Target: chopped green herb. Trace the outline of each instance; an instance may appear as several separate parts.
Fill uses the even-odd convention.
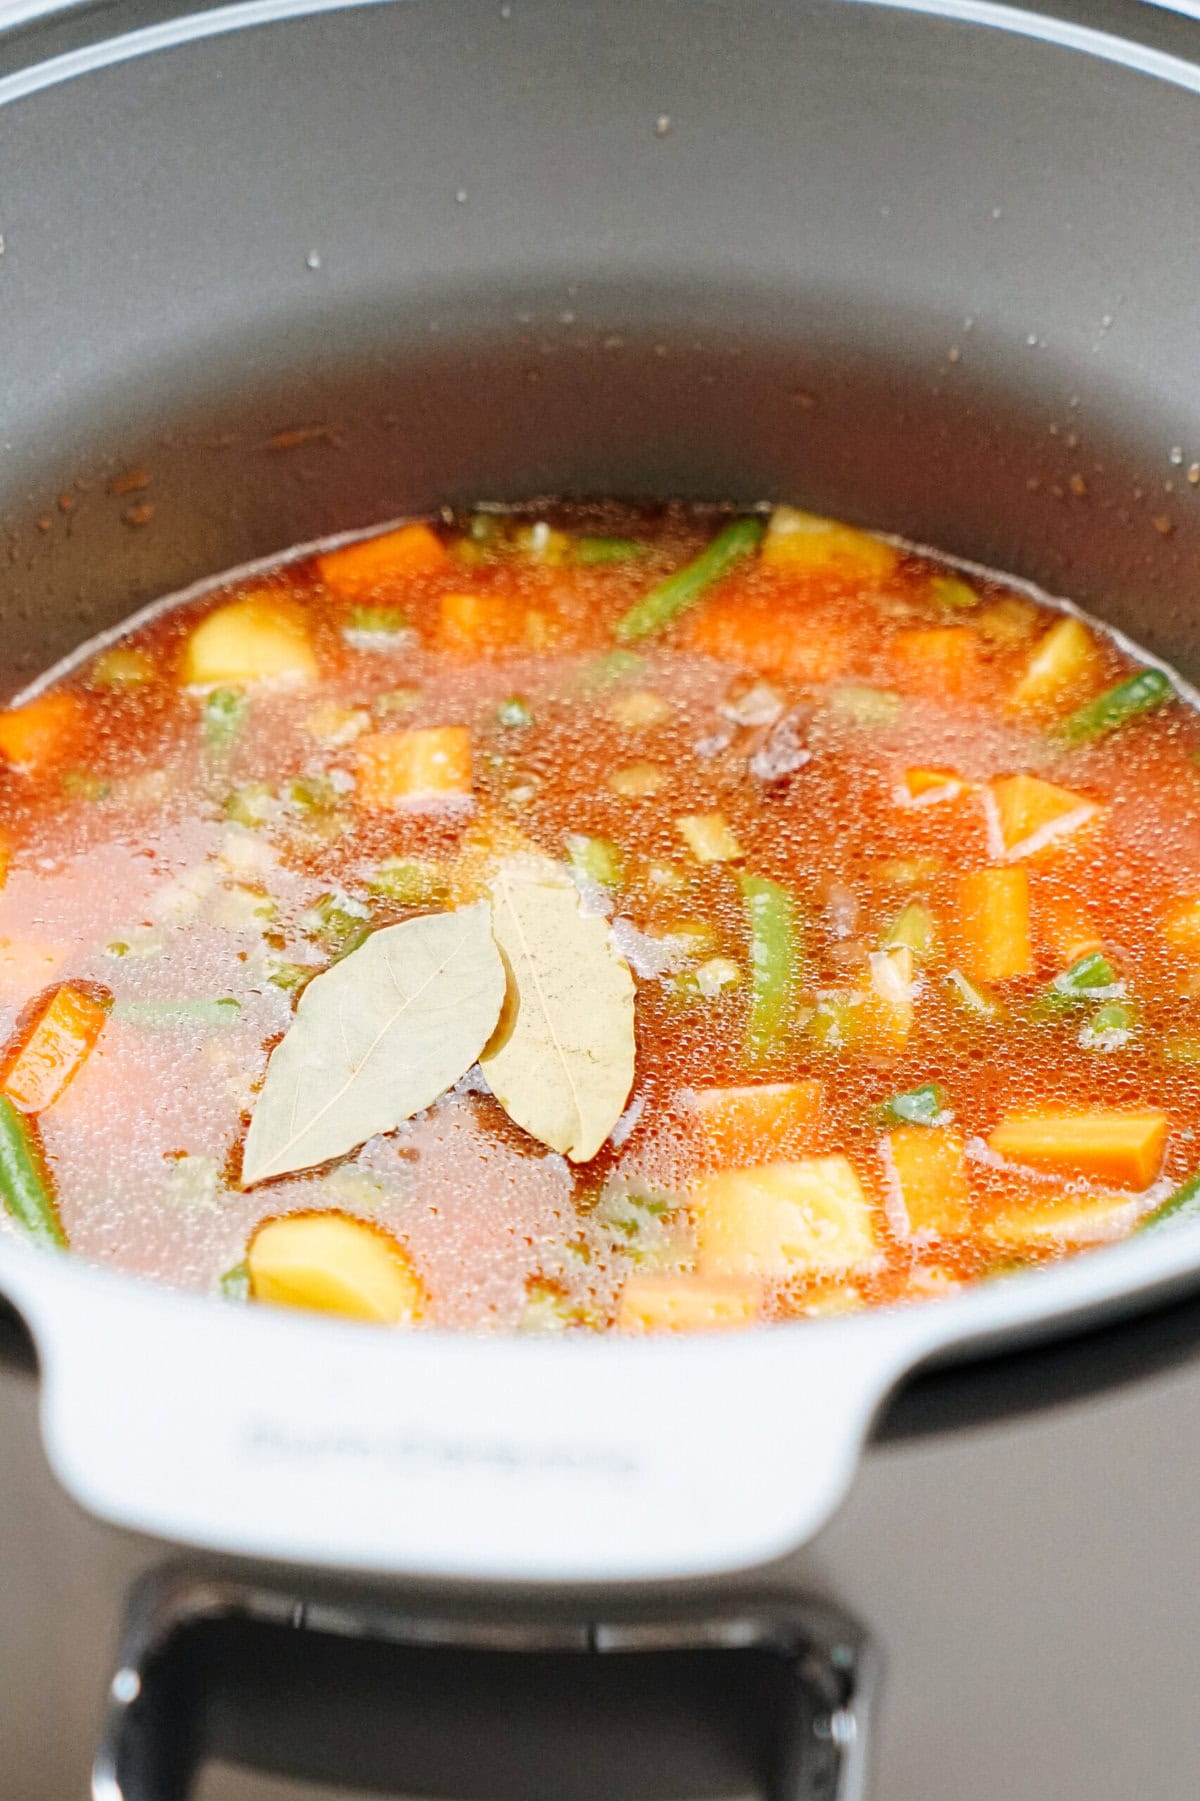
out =
[[[242,1261],[223,1272],[217,1283],[218,1292],[223,1299],[238,1302],[244,1302],[250,1300],[250,1278],[248,1264]]]
[[[937,1082],[928,1082],[913,1089],[896,1094],[879,1108],[878,1117],[881,1123],[935,1126],[947,1123],[952,1116],[945,1094]]]
[[[1140,1232],[1169,1223],[1179,1223],[1200,1218],[1200,1173],[1196,1173],[1177,1188],[1158,1206],[1138,1223],[1136,1230]]]
[[[224,816],[232,822],[250,828],[258,828],[269,822],[277,800],[274,791],[266,782],[250,782],[235,788],[226,798],[223,805]]]
[[[534,1280],[527,1285],[525,1302],[518,1323],[519,1331],[533,1333],[544,1333],[568,1330],[574,1328],[599,1329],[604,1323],[596,1308],[583,1302],[572,1301],[568,1295],[550,1283]]]
[[[203,709],[203,728],[206,741],[214,750],[226,750],[234,742],[244,725],[248,710],[248,701],[238,688],[224,687],[216,689],[206,697]]]
[[[446,901],[448,884],[445,866],[430,860],[397,856],[384,860],[366,882],[369,891],[403,906],[426,907],[442,905]]]
[[[343,637],[354,648],[367,650],[386,647],[407,635],[411,628],[407,615],[400,609],[387,607],[359,605],[351,608],[343,628]]]
[[[422,698],[421,690],[416,687],[402,687],[377,697],[373,703],[374,709],[380,716],[387,717],[409,714],[420,706]]]
[[[893,691],[862,684],[849,683],[836,686],[829,692],[827,703],[835,717],[848,723],[866,729],[886,727],[896,722],[903,712],[903,699]]]
[[[956,999],[970,1012],[982,1018],[995,1019],[1001,1015],[1001,1005],[987,990],[973,982],[959,970],[950,970],[947,975],[946,980]]]
[[[348,955],[364,941],[370,931],[370,910],[364,903],[343,892],[323,894],[301,917],[299,924],[306,935],[326,948],[335,959]]]
[[[636,640],[664,629],[684,612],[696,604],[705,592],[722,578],[742,559],[757,549],[765,530],[764,521],[748,517],[725,526],[698,556],[648,591],[616,622],[615,635],[623,641]]]
[[[141,685],[154,677],[155,669],[153,661],[146,652],[133,646],[113,645],[98,654],[87,674],[88,687],[95,689],[120,689]]]
[[[1147,668],[1104,692],[1077,710],[1056,728],[1055,736],[1068,745],[1077,745],[1098,740],[1123,726],[1129,721],[1155,709],[1173,697],[1175,690],[1166,673],[1154,668]]]
[[[1034,1006],[1035,1015],[1054,1014],[1086,1002],[1109,997],[1120,992],[1116,973],[1101,951],[1086,954],[1057,976],[1038,998]]]
[[[312,966],[300,964],[271,956],[267,961],[266,978],[268,983],[288,993],[293,993],[302,989],[313,976],[320,972]]]
[[[284,796],[289,805],[302,813],[308,814],[329,812],[337,805],[340,797],[330,778],[324,775],[295,777],[285,785]]]
[[[572,833],[566,835],[565,844],[568,860],[577,877],[610,889],[620,888],[624,880],[623,856],[618,846],[608,839]]]
[[[509,729],[523,729],[532,726],[534,722],[534,716],[526,701],[518,696],[513,696],[499,703],[496,710],[497,721],[502,726]]]
[[[915,900],[908,902],[891,924],[881,942],[884,950],[904,945],[918,957],[928,957],[935,948],[937,935],[935,923],[930,909],[922,902]]]
[[[77,769],[71,769],[64,772],[60,779],[62,791],[71,798],[91,802],[98,802],[108,798],[112,790],[111,782],[88,771]]]
[[[575,541],[575,559],[582,565],[601,565],[630,560],[646,555],[648,547],[637,540],[617,537],[583,536]]]
[[[162,1000],[120,1000],[114,1003],[111,1014],[114,1020],[135,1026],[158,1027],[180,1023],[208,1026],[225,1026],[236,1022],[241,1012],[241,1002],[233,997],[205,998]]]

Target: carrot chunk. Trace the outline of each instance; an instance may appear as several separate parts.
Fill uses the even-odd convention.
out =
[[[993,781],[987,791],[992,854],[1010,861],[1032,855],[1091,821],[1102,811],[1098,803],[1086,796],[1026,774],[1022,774]]]
[[[900,676],[912,686],[931,694],[961,697],[974,686],[980,672],[979,641],[977,633],[968,626],[904,630],[895,634],[891,648]]]
[[[739,595],[713,599],[695,616],[686,633],[691,646],[705,654],[758,672],[804,681],[821,681],[840,675],[853,661],[856,641],[843,625],[813,609],[798,610],[781,607],[777,599],[754,599]]]
[[[695,1090],[691,1099],[706,1143],[724,1167],[765,1162],[809,1147],[818,1123],[822,1104],[822,1083],[817,1079],[806,1079],[802,1081]]]
[[[1031,974],[1033,966],[1030,926],[1028,873],[1022,866],[1006,868],[987,868],[966,873],[959,879],[955,927],[959,962],[972,981],[985,983],[1001,981]]]
[[[959,798],[969,786],[957,772],[948,768],[908,768],[904,773],[903,784],[907,798],[913,802],[921,802],[926,805]]]
[[[757,1284],[732,1278],[683,1276],[633,1276],[628,1279],[622,1292],[617,1316],[618,1329],[631,1333],[680,1332],[725,1329],[751,1324],[758,1317],[761,1303]]]
[[[1053,952],[1059,964],[1066,969],[1086,956],[1103,949],[1103,941],[1084,907],[1072,898],[1054,900],[1039,899],[1034,910],[1038,939]]]
[[[417,801],[470,795],[472,791],[472,758],[470,729],[464,726],[446,726],[411,731],[368,734],[357,741],[357,801],[368,810],[386,810]]]
[[[417,523],[348,545],[318,557],[317,564],[320,580],[340,598],[351,601],[367,598],[409,578],[437,572],[447,564],[448,555],[439,538],[428,525]]]
[[[528,644],[530,626],[528,612],[512,596],[464,591],[442,595],[439,605],[438,643],[443,650],[467,655],[518,647]]]
[[[35,772],[52,766],[73,750],[82,735],[83,711],[77,696],[53,690],[18,708],[0,711],[0,757],[20,768]]]
[[[1163,934],[1169,944],[1192,959],[1200,959],[1200,898],[1179,902],[1170,909],[1163,922]]]
[[[1013,1162],[1138,1190],[1146,1189],[1158,1174],[1169,1129],[1169,1116],[1159,1111],[1093,1111],[1076,1113],[1048,1112],[1008,1115],[986,1140],[993,1151]]]
[[[8,1059],[0,1086],[22,1113],[41,1113],[58,1100],[93,1050],[108,1015],[103,1005],[93,997],[68,983],[58,987],[36,1016],[30,1028]]]
[[[915,1125],[894,1130],[886,1140],[887,1156],[911,1234],[929,1233],[951,1235],[969,1230],[968,1192],[964,1140],[958,1135],[941,1128]]]

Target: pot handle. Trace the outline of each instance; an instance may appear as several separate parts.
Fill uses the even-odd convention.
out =
[[[768,1562],[799,1546],[826,1521],[847,1490],[874,1413],[891,1386],[940,1336],[930,1308],[675,1340],[557,1340],[404,1333],[182,1295],[55,1257],[0,1248],[0,1281],[31,1326],[42,1372],[42,1423],[49,1461],[69,1493],[98,1517],[181,1544],[298,1563],[440,1579],[583,1582],[697,1577]]]

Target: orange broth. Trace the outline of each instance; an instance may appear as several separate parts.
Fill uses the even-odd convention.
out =
[[[454,518],[341,563],[306,554],[162,612],[79,660],[27,708],[0,715],[0,1030],[10,1046],[0,1069],[74,1252],[188,1289],[254,1296],[253,1238],[262,1222],[321,1213],[362,1221],[414,1272],[423,1324],[472,1329],[681,1329],[810,1315],[931,1295],[1137,1230],[1194,1172],[1200,1119],[1200,719],[1174,693],[1093,735],[1064,724],[1144,667],[1095,625],[1076,628],[1056,673],[1046,640],[1065,616],[1010,584],[781,509],[756,543],[662,627],[624,638],[618,622],[730,522],[712,509],[608,507]],[[242,1188],[241,1147],[270,1052],[288,1030],[302,986],[379,927],[476,899],[498,854],[518,842],[562,863],[575,843],[583,906],[606,913],[636,979],[636,1073],[627,1111],[596,1157],[572,1164],[511,1123],[476,1068],[430,1108],[333,1163]],[[469,796],[420,802],[367,800],[366,739],[450,726],[469,730]],[[287,621],[310,666],[259,678],[196,680],[195,628],[225,605],[249,597]],[[766,878],[790,899],[789,984],[765,1042],[750,1043],[756,974],[746,876]],[[1047,1115],[1048,1153],[997,1152],[987,1141],[1007,1119]],[[51,1071],[29,1064],[35,1019],[63,989],[58,1011],[78,1038],[50,1042]],[[677,822],[719,814],[731,845],[706,862]],[[1059,1145],[1054,1120],[1066,1113],[1089,1119],[1084,1152]],[[859,1192],[822,1209],[834,1158]],[[786,1084],[759,1108],[707,1092]],[[1123,1144],[1131,1114],[1164,1118],[1132,1152]],[[270,1297],[355,1312],[301,1290]]]

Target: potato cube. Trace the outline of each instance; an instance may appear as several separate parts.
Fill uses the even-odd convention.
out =
[[[688,1332],[723,1329],[748,1325],[758,1318],[761,1302],[758,1286],[752,1282],[730,1278],[685,1276],[658,1276],[635,1274],[628,1279],[622,1292],[616,1322],[621,1331],[643,1334],[650,1332]]]
[[[698,1181],[691,1190],[701,1271],[706,1274],[753,1275],[779,1280],[797,1276],[839,1275],[871,1264],[876,1254],[870,1208],[853,1165],[844,1156],[834,1156],[791,1162],[777,1162],[714,1175]]]
[[[255,682],[286,678],[295,681],[314,680],[318,671],[302,608],[283,597],[264,593],[218,607],[191,632],[183,658],[182,679],[189,686]]]
[[[899,555],[893,547],[872,536],[837,521],[781,505],[772,512],[760,553],[763,563],[789,571],[840,574],[855,581],[886,578],[895,569]]]
[[[425,1302],[422,1284],[405,1250],[378,1227],[339,1213],[306,1213],[274,1218],[258,1228],[246,1254],[252,1299],[390,1325],[410,1324],[421,1317]]]
[[[448,561],[446,550],[432,529],[425,524],[417,523],[343,546],[318,558],[318,572],[324,585],[342,600],[352,601],[368,599],[413,577],[439,572]]]
[[[1008,705],[1016,711],[1038,714],[1056,710],[1081,697],[1098,676],[1099,662],[1096,644],[1086,625],[1076,617],[1065,617],[1049,629],[1031,651],[1023,673],[1009,696]]]

